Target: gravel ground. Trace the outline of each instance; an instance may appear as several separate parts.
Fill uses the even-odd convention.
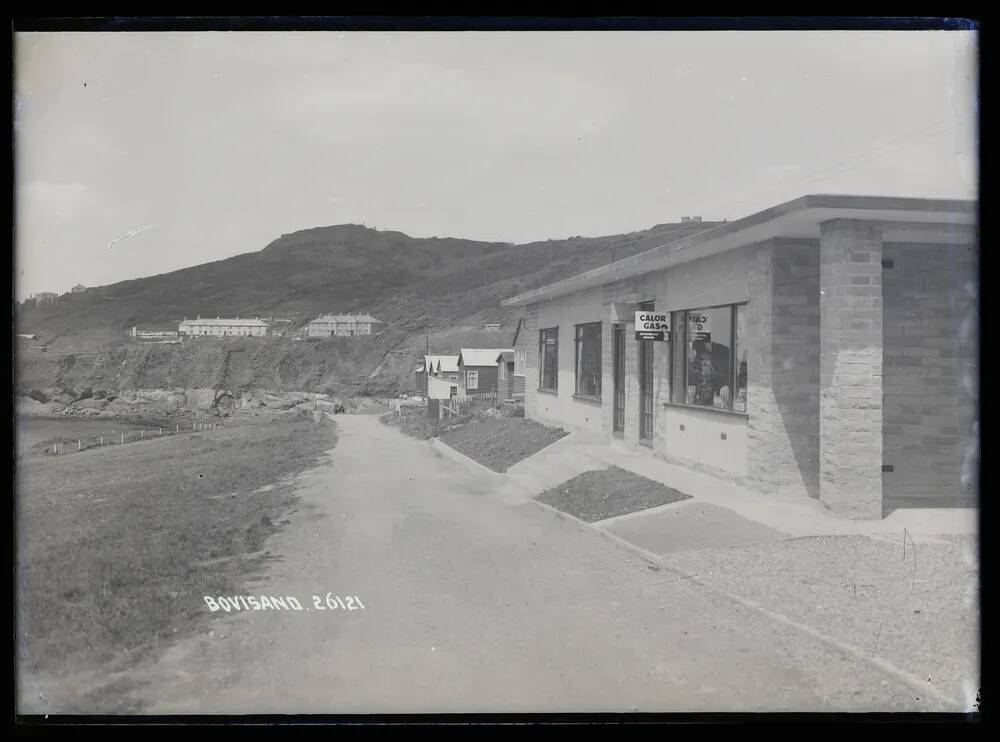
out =
[[[478,467],[467,467],[362,415],[338,416],[338,443],[325,464],[298,478],[298,510],[266,546],[276,558],[246,592],[306,596],[327,591],[358,593],[367,608],[361,611],[268,611],[213,614],[213,631],[178,643],[152,668],[139,667],[128,677],[147,714],[603,712],[899,711],[936,709],[926,698],[859,658],[845,654],[628,553],[577,522],[548,511],[493,497],[495,477]],[[72,711],[72,696],[95,686],[92,678],[73,678],[42,712]],[[177,600],[200,602],[200,596],[183,594]],[[91,701],[86,712],[105,712]]]
[[[729,591],[890,662],[971,709],[979,688],[978,545],[973,537],[943,536],[914,545],[908,540],[904,551],[901,535],[898,544],[860,536],[835,536],[796,539],[727,549],[685,552],[668,556],[668,563]]]
[[[612,465],[608,470],[587,471],[566,482],[539,495],[537,500],[570,514],[587,522],[593,522],[690,498],[690,496],[647,478]]]
[[[452,448],[497,472],[505,472],[512,466],[565,436],[566,432],[560,429],[548,427],[522,417],[495,416],[482,418],[451,428],[440,434],[439,439]]]

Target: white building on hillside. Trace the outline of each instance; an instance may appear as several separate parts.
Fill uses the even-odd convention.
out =
[[[258,318],[247,319],[235,318],[226,318],[204,319],[199,316],[195,320],[184,319],[179,326],[179,334],[190,336],[214,336],[218,337],[233,336],[251,336],[258,337],[266,335],[269,327],[268,323]]]
[[[148,343],[180,343],[178,325],[170,323],[143,323],[145,324],[134,325],[129,333],[130,336],[139,342]]]
[[[348,337],[375,334],[374,325],[383,323],[369,314],[326,314],[316,318],[308,324],[308,337],[322,337],[337,336]]]

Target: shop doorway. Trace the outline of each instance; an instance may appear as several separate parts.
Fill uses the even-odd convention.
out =
[[[625,346],[626,332],[624,326],[616,325],[613,329],[613,398],[614,402],[613,415],[613,433],[619,434],[624,432],[625,404]]]
[[[640,442],[651,443],[653,438],[653,340],[638,340],[638,361]],[[654,312],[654,302],[645,302],[639,305],[639,311]]]

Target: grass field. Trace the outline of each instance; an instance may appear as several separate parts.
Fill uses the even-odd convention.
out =
[[[223,428],[136,445],[109,447],[61,457],[27,457],[18,461],[16,505],[18,650],[22,683],[27,673],[69,677],[75,672],[113,672],[198,629],[207,616],[201,596],[232,593],[268,560],[263,545],[294,500],[291,476],[315,465],[336,442],[335,423],[299,419],[239,423]],[[260,491],[263,486],[278,482],[278,486]]]

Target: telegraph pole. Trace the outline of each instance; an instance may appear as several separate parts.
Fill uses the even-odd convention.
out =
[[[432,324],[426,321],[424,322],[423,328],[425,332],[425,355],[429,355],[429,329],[432,328],[446,327],[447,325]]]

